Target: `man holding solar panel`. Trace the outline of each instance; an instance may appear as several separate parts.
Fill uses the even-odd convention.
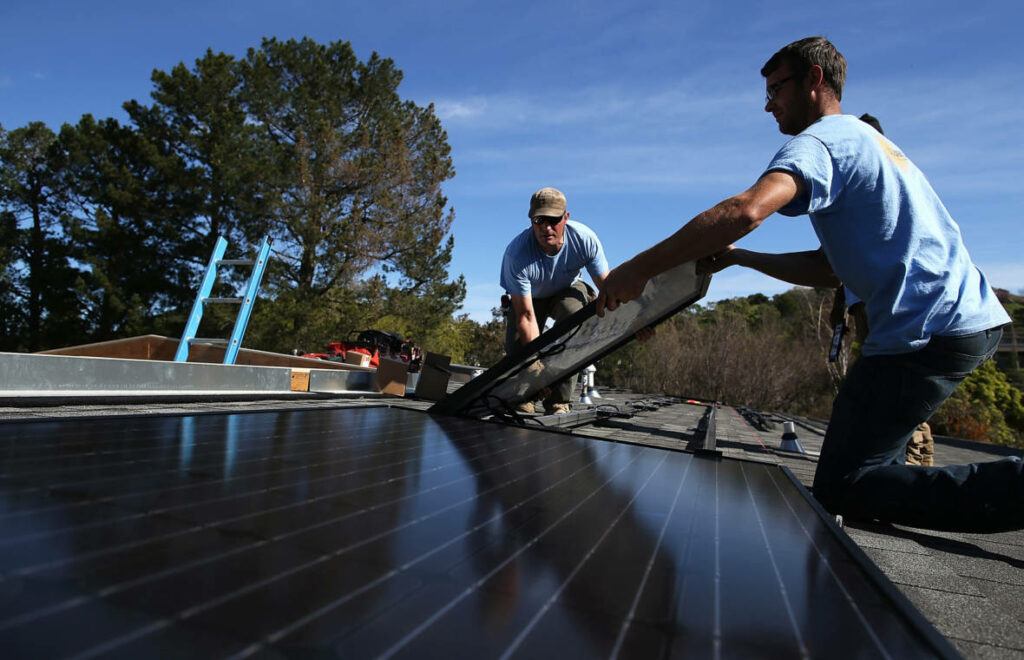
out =
[[[500,280],[502,288],[509,294],[511,309],[507,320],[505,346],[506,353],[510,353],[516,344],[525,345],[538,337],[547,319],[561,320],[578,311],[596,295],[591,287],[578,278],[585,267],[597,287],[602,286],[609,267],[602,245],[594,232],[584,224],[569,220],[565,195],[555,188],[545,187],[532,194],[528,215],[532,225],[516,236],[507,247],[502,262]],[[544,402],[547,414],[561,414],[570,412],[573,380],[570,376],[553,385]],[[519,412],[534,413],[532,401],[519,405]]]
[[[780,149],[753,187],[697,215],[673,235],[609,272],[595,307],[599,316],[639,296],[650,278],[674,266],[697,259],[699,272],[716,272],[730,265],[745,266],[799,286],[836,287],[842,282],[865,304],[870,331],[835,400],[813,483],[815,497],[832,513],[935,529],[984,532],[1024,528],[1024,471],[1019,456],[980,464],[937,467],[905,465],[906,445],[914,430],[938,408],[969,373],[993,356],[1008,318],[982,272],[972,263],[957,226],[922,173],[895,144],[853,115],[843,115],[839,106],[846,75],[846,59],[823,37],[809,37],[786,46],[770,58],[761,71],[766,80],[766,111],[772,113],[783,134],[795,136]],[[819,250],[767,255],[731,245],[776,212],[786,216],[808,215],[822,245]]]

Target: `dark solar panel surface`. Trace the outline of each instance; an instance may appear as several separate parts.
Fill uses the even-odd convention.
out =
[[[934,653],[930,631],[918,629],[876,588],[780,468],[398,409],[379,407],[234,414],[65,420],[0,424],[0,646],[7,657],[295,656],[518,657],[914,656]]]

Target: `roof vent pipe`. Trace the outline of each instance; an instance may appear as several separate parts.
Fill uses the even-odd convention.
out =
[[[807,454],[799,440],[795,431],[795,423],[787,421],[783,426],[784,430],[780,446],[780,450],[789,452],[793,452],[803,454]]]
[[[579,401],[580,404],[591,405],[593,402],[588,391],[588,375],[585,370],[579,374],[579,382],[581,389],[581,395]]]
[[[585,386],[587,389],[587,396],[594,398],[602,398],[595,386],[595,375],[596,369],[595,365],[591,364],[586,367],[584,371],[586,380]]]

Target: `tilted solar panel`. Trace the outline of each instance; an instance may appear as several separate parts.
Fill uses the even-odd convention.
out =
[[[490,411],[504,411],[521,402],[532,400],[541,390],[578,371],[632,340],[637,331],[661,322],[704,296],[710,281],[710,275],[696,275],[695,262],[687,262],[649,280],[640,298],[624,304],[600,318],[595,315],[595,302],[591,302],[578,312],[556,324],[532,342],[511,353],[485,372],[434,405],[432,412],[480,417]]]

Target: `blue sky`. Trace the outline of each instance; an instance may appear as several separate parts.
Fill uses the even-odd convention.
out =
[[[960,225],[973,258],[995,286],[1024,293],[1024,222],[1024,161],[1022,4],[1001,2],[727,2],[604,2],[549,0],[545,2],[287,1],[78,2],[6,0],[0,7],[0,123],[9,130],[38,119],[56,128],[85,114],[125,119],[120,105],[129,98],[149,102],[150,72],[201,57],[208,48],[241,56],[265,36],[350,41],[362,60],[375,51],[394,60],[405,75],[401,95],[423,105],[434,103],[448,133],[457,174],[444,188],[455,213],[453,273],[465,274],[469,290],[463,311],[484,322],[499,298],[498,267],[505,244],[527,225],[528,198],[535,189],[551,184],[566,193],[571,217],[595,228],[613,266],[668,235],[700,211],[749,186],[785,139],[763,107],[762,63],[783,44],[814,33],[828,37],[846,57],[850,68],[842,105],[845,113],[878,115],[887,134],[924,171]],[[773,217],[740,243],[746,248],[777,252],[818,247],[806,218]],[[715,276],[707,300],[761,292],[771,295],[789,287],[750,271],[732,268]]]

